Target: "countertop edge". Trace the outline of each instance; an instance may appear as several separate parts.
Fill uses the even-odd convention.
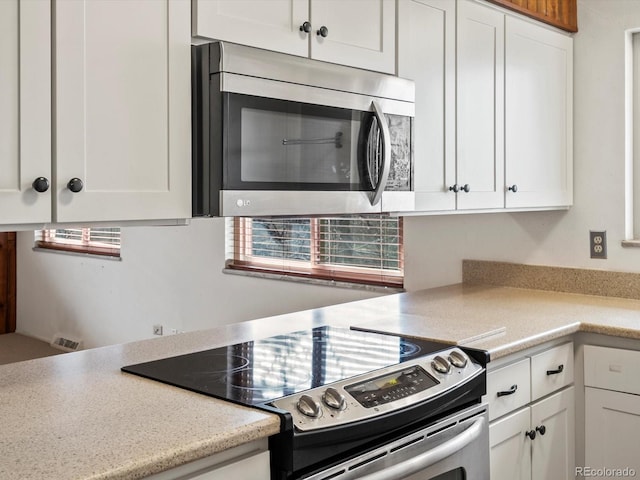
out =
[[[213,437],[206,441],[187,445],[172,452],[166,452],[153,457],[146,457],[144,461],[123,465],[117,469],[90,477],[86,480],[129,480],[145,478],[152,475],[168,471],[172,469],[251,442],[267,438],[280,432],[280,421],[276,415],[264,412],[268,417],[261,421],[247,424],[238,431],[221,439]]]

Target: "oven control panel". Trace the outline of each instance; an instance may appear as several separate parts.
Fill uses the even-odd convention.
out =
[[[431,375],[426,372],[420,365],[414,365],[409,368],[405,369],[385,375],[353,385],[349,385],[345,387],[345,391],[349,394],[361,405],[366,408],[370,408],[389,403],[415,394],[427,390],[440,382]]]
[[[302,431],[306,431],[330,427],[358,421],[403,408],[421,402],[462,384],[482,373],[484,368],[457,348],[452,348],[435,354],[424,356],[414,361],[396,365],[275,400],[272,405],[288,412],[292,415],[295,427]]]

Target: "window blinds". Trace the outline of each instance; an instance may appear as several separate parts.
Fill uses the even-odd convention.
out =
[[[236,218],[233,223],[233,240],[228,262],[230,268],[251,269],[337,280],[396,286],[403,285],[402,219],[383,215],[359,215],[310,218],[290,217]]]
[[[111,228],[71,228],[39,230],[35,231],[35,241],[36,247],[76,252],[120,257],[120,228]]]

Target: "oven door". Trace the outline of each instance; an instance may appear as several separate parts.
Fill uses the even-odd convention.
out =
[[[485,480],[489,478],[489,441],[488,416],[486,404],[469,408],[448,417],[430,426],[405,437],[376,448],[339,465],[305,478],[307,480],[349,480],[353,479],[366,480]]]

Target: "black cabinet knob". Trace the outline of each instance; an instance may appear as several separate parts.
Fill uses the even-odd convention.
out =
[[[77,178],[73,178],[68,182],[67,187],[71,192],[76,193],[80,192],[83,188],[83,183],[81,179]]]
[[[453,191],[454,193],[458,193],[460,190],[460,188],[458,184],[454,184],[454,185],[449,187],[449,191]]]
[[[470,186],[467,184],[463,185],[465,186],[460,187],[460,190],[465,192],[468,193],[470,192]]]
[[[518,190],[518,189],[517,185],[514,184],[514,185],[508,187],[508,190],[514,192],[512,193],[516,193]]]
[[[302,31],[306,33],[310,33],[312,28],[311,24],[309,21],[305,21],[300,27],[300,31]]]
[[[536,427],[536,431],[540,433],[540,435],[544,435],[546,432],[546,427],[544,425],[540,425],[542,426]]]
[[[47,191],[49,188],[50,184],[48,179],[44,177],[38,177],[33,181],[32,186],[35,191],[39,193],[43,193]]]
[[[328,35],[328,28],[325,26],[321,26],[319,30],[317,30],[317,35],[321,36],[325,39]]]
[[[525,436],[526,436],[532,440],[534,440],[536,436],[536,432],[535,430],[531,430],[526,432],[525,431]]]

